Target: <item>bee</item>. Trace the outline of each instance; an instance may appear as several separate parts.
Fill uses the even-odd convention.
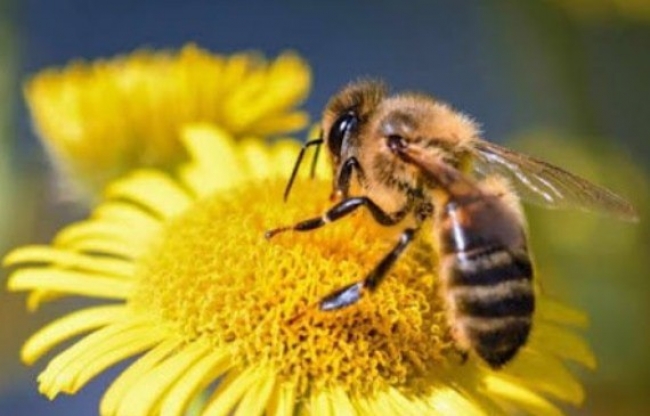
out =
[[[444,301],[453,338],[460,351],[467,355],[471,350],[491,367],[497,369],[509,362],[528,340],[535,308],[534,269],[528,248],[526,224],[519,199],[554,208],[572,208],[609,213],[621,219],[633,221],[637,219],[634,208],[625,200],[612,192],[551,164],[483,140],[478,126],[473,120],[444,103],[426,95],[414,93],[389,95],[385,86],[378,81],[361,81],[349,85],[331,98],[323,113],[320,138],[305,143],[298,156],[284,194],[287,199],[307,147],[317,146],[312,167],[312,174],[320,145],[325,145],[333,168],[332,198],[334,205],[323,214],[292,225],[267,231],[267,239],[283,231],[310,231],[342,218],[362,207],[366,208],[378,224],[385,226],[404,225],[395,245],[363,279],[336,290],[322,298],[317,305],[321,311],[330,311],[350,306],[378,287],[403,252],[420,232],[433,233],[434,249],[439,264],[440,296]]]

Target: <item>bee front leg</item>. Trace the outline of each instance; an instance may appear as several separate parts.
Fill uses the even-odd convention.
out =
[[[352,197],[343,200],[335,205],[327,211],[322,216],[305,220],[298,223],[292,226],[282,227],[270,230],[265,233],[265,237],[269,239],[281,232],[293,230],[294,231],[308,231],[316,229],[350,214],[363,205],[369,210],[373,217],[379,224],[387,226],[393,225],[397,223],[406,216],[407,210],[405,209],[393,214],[386,213],[373,201],[367,197]]]
[[[374,291],[383,280],[392,266],[397,260],[409,244],[412,242],[417,230],[412,228],[408,228],[401,234],[398,242],[364,279],[339,289],[322,298],[318,304],[320,310],[326,311],[340,309],[353,304],[360,300],[365,290]]]

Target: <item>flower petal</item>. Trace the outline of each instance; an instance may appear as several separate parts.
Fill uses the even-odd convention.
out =
[[[560,358],[573,360],[591,369],[595,369],[597,365],[595,355],[585,340],[574,332],[569,330],[564,327],[543,322],[537,322],[534,328],[531,337],[530,346],[553,354]]]
[[[484,379],[486,394],[494,396],[500,396],[516,404],[522,409],[534,416],[561,416],[564,414],[546,399],[533,392],[529,389],[520,385],[519,381],[508,380],[495,374],[488,374]]]
[[[134,416],[140,415],[145,416],[153,413],[159,408],[161,400],[166,391],[196,363],[204,357],[209,351],[208,347],[200,343],[192,343],[183,347],[173,355],[167,358],[141,378],[135,386],[125,395],[120,404],[118,414]]]
[[[116,259],[87,255],[66,250],[57,249],[51,246],[25,246],[11,252],[4,260],[4,266],[10,266],[21,265],[32,263],[43,263],[90,273],[126,279],[133,278],[135,267],[133,262]]]
[[[143,377],[155,368],[166,358],[174,352],[182,342],[180,339],[169,338],[163,341],[141,357],[134,363],[129,366],[113,383],[103,397],[100,406],[100,414],[104,416],[111,416],[118,415],[118,411],[126,395],[135,388]]]
[[[68,387],[62,390],[67,393],[71,394],[76,392],[86,384],[93,378],[111,366],[149,349],[154,345],[158,344],[166,336],[155,329],[149,327],[142,330],[120,336],[106,342],[99,347],[94,348],[82,357],[77,360],[73,365],[69,365],[66,370],[66,375]]]
[[[433,410],[441,415],[456,415],[479,416],[485,416],[485,414],[481,408],[450,386],[446,385],[435,386],[433,391],[429,396],[423,400],[431,410]]]
[[[579,328],[586,328],[588,325],[588,318],[586,314],[557,301],[551,299],[547,297],[542,296],[538,298],[537,306],[537,310],[536,314],[538,319],[561,324],[573,326]]]
[[[110,325],[90,334],[51,360],[47,367],[39,376],[40,391],[51,399],[61,392],[72,393],[82,386],[84,378],[81,373],[107,352],[125,345],[131,355],[152,345],[163,336],[160,331],[146,322],[131,319],[125,323]],[[108,364],[104,362],[100,366]]]
[[[386,391],[388,405],[393,409],[395,414],[416,416],[421,415],[426,412],[426,405],[418,398],[411,398],[406,396],[396,389],[391,387]]]
[[[283,381],[285,382],[278,381],[275,386],[267,407],[269,415],[280,416],[291,416],[295,414],[296,391],[296,387],[294,383]]]
[[[7,286],[10,291],[22,291],[36,289],[40,290],[44,289],[74,295],[78,295],[108,299],[126,299],[133,290],[133,283],[110,277],[95,275],[89,273],[43,267],[45,268],[25,268],[15,271],[10,275]]]
[[[161,405],[160,416],[173,416],[184,414],[187,408],[195,398],[196,394],[206,387],[215,380],[219,378],[233,365],[231,355],[224,351],[222,353],[212,352],[204,356],[190,367],[186,373],[176,380],[171,388],[166,394]]]
[[[62,318],[57,319],[34,334],[29,339],[24,345],[21,351],[21,358],[26,364],[31,364],[37,360],[52,348],[73,337],[97,328],[119,321],[123,320],[126,313],[126,308],[122,305],[110,305],[106,306],[100,306],[83,309],[69,314]]]
[[[27,299],[27,307],[28,311],[33,312],[37,310],[43,303],[49,302],[66,296],[66,294],[59,292],[47,290],[36,289],[29,292]]]
[[[511,381],[551,394],[560,399],[576,405],[582,404],[584,397],[584,390],[582,386],[561,362],[558,358],[548,354],[535,351],[531,348],[524,347],[518,354],[517,358],[504,369],[500,371],[504,377],[508,376],[512,377]]]
[[[130,175],[126,178],[112,183],[106,190],[105,195],[108,198],[119,199],[125,199],[136,203],[164,218],[171,217],[187,209],[192,199],[189,194],[168,176],[156,170],[148,170],[140,169]]]
[[[336,415],[351,416],[355,416],[356,412],[350,399],[349,394],[340,387],[335,387],[330,390],[329,394],[331,399],[333,413]]]
[[[151,233],[159,232],[162,227],[160,219],[136,205],[126,202],[111,200],[103,203],[96,208],[92,215],[93,218],[112,224],[128,225],[133,227],[137,227],[142,230],[147,230]]]
[[[245,177],[240,166],[240,160],[234,147],[232,137],[224,130],[212,125],[202,124],[187,125],[183,130],[181,137],[189,152],[193,162],[181,170],[181,176],[190,189],[197,195],[202,196],[218,190],[228,189],[238,185]]]
[[[298,111],[288,114],[284,114],[270,115],[255,123],[256,128],[254,132],[267,131],[279,132],[284,131],[291,131],[298,130],[309,123],[309,115],[305,112]]]
[[[309,400],[306,404],[308,414],[318,416],[326,416],[335,415],[332,403],[330,402],[327,391],[319,390],[321,391],[316,391],[310,394]]]
[[[233,416],[254,416],[264,414],[270,396],[276,381],[275,371],[268,368],[258,368],[257,373],[258,379],[254,385],[250,386],[250,388],[243,397],[236,409]]]
[[[247,174],[249,180],[261,180],[269,177],[269,173],[273,171],[271,156],[268,151],[267,148],[263,141],[255,139],[245,139],[247,140],[242,140],[239,146],[239,152],[242,163],[242,168]]]
[[[86,220],[74,224],[63,229],[55,238],[54,245],[82,251],[101,253],[127,258],[131,258],[139,256],[142,252],[148,248],[152,238],[154,237],[149,230],[123,225],[119,226],[102,221],[96,220]]]
[[[221,382],[209,401],[204,412],[204,416],[217,416],[230,414],[235,408],[245,394],[248,389],[258,381],[259,376],[258,369],[254,367],[248,367],[242,371],[231,371]]]

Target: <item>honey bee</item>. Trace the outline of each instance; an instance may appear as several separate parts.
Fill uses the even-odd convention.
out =
[[[403,224],[404,228],[392,250],[363,278],[325,296],[316,304],[323,312],[353,305],[366,293],[376,290],[400,255],[421,231],[433,233],[434,248],[439,264],[440,296],[445,302],[448,322],[457,347],[465,354],[473,352],[495,370],[509,362],[527,341],[535,308],[534,271],[528,247],[525,219],[519,203],[520,199],[554,208],[572,208],[604,212],[626,220],[637,220],[635,210],[629,203],[612,192],[551,164],[483,140],[478,125],[468,117],[444,103],[426,95],[413,93],[390,95],[382,83],[375,81],[361,81],[349,85],[331,98],[324,111],[320,138],[306,142],[299,154],[284,195],[286,201],[306,150],[310,146],[326,145],[333,171],[332,207],[322,215],[266,232],[267,239],[283,231],[310,231],[342,218],[364,206],[378,224],[388,226]]]

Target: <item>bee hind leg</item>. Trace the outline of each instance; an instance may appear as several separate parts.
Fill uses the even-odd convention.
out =
[[[349,306],[360,300],[366,290],[374,291],[383,280],[392,266],[413,239],[417,230],[413,228],[409,228],[403,231],[398,242],[393,248],[363,280],[350,284],[334,291],[327,295],[319,301],[318,306],[320,310],[327,311],[339,309]]]

